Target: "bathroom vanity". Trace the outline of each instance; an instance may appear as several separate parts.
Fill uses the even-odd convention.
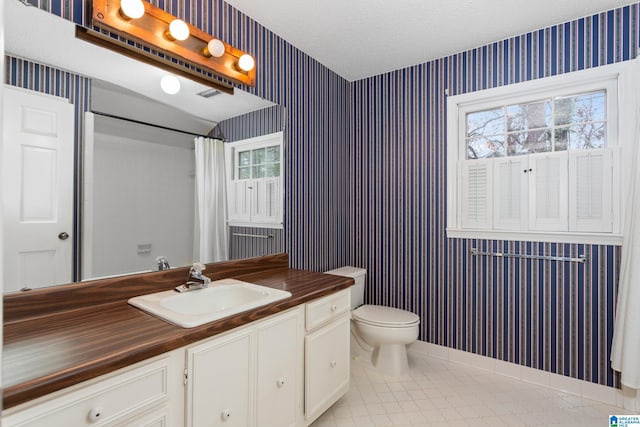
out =
[[[197,327],[187,329],[172,325],[127,304],[127,299],[133,296],[170,289],[183,269],[127,277],[67,286],[67,290],[34,291],[32,295],[9,296],[5,299],[4,408],[2,422],[4,426],[202,426],[307,426],[347,391],[349,378],[349,316],[351,279],[288,268],[285,254],[254,259],[210,264],[207,271],[213,280],[230,277],[291,292],[290,298]],[[22,311],[26,303],[42,307],[42,314],[27,317]],[[94,304],[100,298],[107,299],[103,304]],[[61,302],[53,310],[53,299]]]

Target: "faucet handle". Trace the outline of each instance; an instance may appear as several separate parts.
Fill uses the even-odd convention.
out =
[[[190,268],[189,273],[187,280],[187,287],[192,283],[191,279],[196,279],[202,281],[200,284],[203,285],[200,287],[207,287],[207,285],[211,283],[211,279],[209,277],[202,275],[202,270],[206,270],[206,266],[202,263],[193,263],[192,267]],[[197,284],[198,282],[193,282]]]
[[[160,271],[165,270],[170,268],[169,262],[165,256],[159,255],[161,256],[156,257],[156,261],[158,270]]]
[[[192,268],[196,269],[200,271],[206,270],[206,265],[202,263],[198,262],[194,263],[193,262]]]

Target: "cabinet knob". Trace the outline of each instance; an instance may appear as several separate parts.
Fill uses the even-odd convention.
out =
[[[103,408],[101,407],[95,407],[90,410],[88,414],[88,420],[93,423],[98,421],[102,419],[103,417]]]
[[[277,379],[276,383],[278,388],[282,388],[284,386],[285,382],[285,378],[284,377],[280,377],[282,378]]]
[[[221,415],[221,419],[222,421],[226,421],[230,419],[231,414],[230,413],[230,409],[226,409],[222,411]]]
[[[331,360],[333,361],[330,361],[330,367],[333,368],[337,365],[337,362],[335,360]]]
[[[335,312],[337,309],[337,305],[335,304],[334,303],[331,307],[331,312]]]

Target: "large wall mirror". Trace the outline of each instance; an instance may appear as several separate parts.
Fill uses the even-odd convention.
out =
[[[231,95],[220,93],[190,80],[180,79],[181,91],[173,95],[163,93],[159,82],[166,72],[75,39],[75,24],[16,0],[7,0],[5,4],[6,74],[3,121],[3,186],[4,222],[4,292],[10,292],[157,269],[159,256],[165,256],[171,267],[181,267],[197,261],[212,262],[198,256],[199,231],[195,138],[215,139],[232,142],[284,131],[285,108],[238,89]],[[225,221],[227,258],[241,258],[283,251],[283,227],[230,227]],[[57,116],[69,116],[68,126],[59,125]]]

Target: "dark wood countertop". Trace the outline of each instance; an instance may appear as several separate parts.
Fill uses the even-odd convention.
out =
[[[221,275],[292,292],[292,297],[278,302],[197,327],[187,329],[175,326],[127,304],[127,298],[94,305],[54,312],[42,316],[11,319],[4,324],[3,373],[3,408],[9,408],[81,382],[207,338],[309,301],[351,286],[353,279],[278,266],[273,266],[263,272],[238,271],[239,275],[229,271]],[[219,274],[213,274],[214,280],[221,278]],[[159,277],[159,273],[149,273],[154,277]],[[139,274],[138,280],[147,276]],[[154,292],[165,290],[156,288]],[[121,286],[127,286],[123,280]]]

